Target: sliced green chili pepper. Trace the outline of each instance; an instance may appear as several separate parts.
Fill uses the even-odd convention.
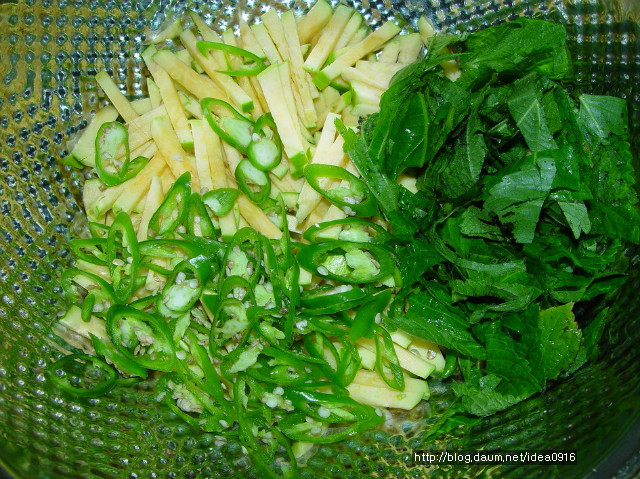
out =
[[[220,303],[220,299],[219,295],[215,294],[203,294],[200,299],[201,302],[206,309],[208,309],[211,314],[215,314],[217,310]]]
[[[86,239],[72,239],[68,242],[70,247],[77,259],[93,264],[103,266],[107,265],[106,251],[107,239],[105,238],[88,238]]]
[[[47,366],[46,370],[53,383],[62,390],[79,397],[98,397],[108,392],[115,386],[117,377],[117,372],[105,362],[97,357],[85,354],[70,354]]]
[[[234,401],[240,441],[245,447],[254,464],[267,479],[292,479],[298,477],[295,457],[287,440],[276,428],[269,426],[267,422],[271,412],[266,406],[251,413],[247,410],[252,398],[260,398],[264,392],[254,379],[245,374],[239,374],[234,384]],[[275,463],[275,455],[280,448],[284,449],[289,460],[289,469],[278,471],[274,469]],[[259,441],[257,437],[262,429],[270,432],[273,439],[267,439],[266,434],[262,433],[263,441]],[[280,464],[279,469],[284,469]]]
[[[336,423],[358,421],[368,419],[371,415],[375,415],[375,411],[372,407],[361,404],[350,398],[340,397],[330,394],[312,391],[287,388],[284,392],[284,397],[292,402],[295,408],[313,418],[331,423]],[[329,411],[319,411],[323,406]]]
[[[291,349],[285,350],[278,348],[269,346],[265,346],[262,350],[262,353],[279,360],[285,363],[289,361],[295,362],[296,361],[318,365],[321,365],[325,363],[324,359],[312,357],[296,349]]]
[[[184,233],[179,234],[187,244],[188,243],[190,248],[195,250],[197,252],[190,256],[194,256],[202,254],[211,259],[212,263],[219,264],[219,261],[214,261],[217,259],[221,259],[224,253],[226,246],[227,245],[216,239],[200,237]]]
[[[198,339],[193,331],[188,330],[186,334],[190,344],[193,357],[204,373],[203,386],[204,390],[210,394],[227,412],[227,414],[233,414],[233,409],[229,401],[225,398],[224,391],[221,384],[219,376],[210,359],[205,347],[198,343]]]
[[[376,349],[376,369],[385,382],[392,388],[403,392],[405,386],[404,375],[395,351],[395,347],[392,339],[387,330],[375,324],[374,329],[374,333]],[[386,367],[391,371],[391,377],[388,376]]]
[[[235,275],[225,277],[220,287],[219,292],[220,297],[225,298],[230,296],[242,301],[248,301],[254,304],[255,302],[255,297],[253,288],[249,282],[243,277]]]
[[[163,401],[176,415],[195,428],[213,432],[218,432],[224,429],[220,422],[221,418],[226,417],[226,413],[221,408],[217,407],[200,387],[195,385],[197,378],[193,377],[186,378],[182,374],[175,372],[162,374],[156,384],[158,401]]]
[[[361,306],[357,311],[350,329],[350,336],[352,341],[356,341],[364,336],[368,336],[372,330],[375,323],[375,319],[377,315],[383,312],[391,300],[392,296],[392,291],[389,288],[375,295],[370,302]]]
[[[94,349],[97,355],[105,358],[115,365],[117,369],[130,376],[137,376],[143,378],[147,378],[148,374],[147,370],[119,353],[111,343],[106,342],[94,335],[90,334]]]
[[[245,158],[237,165],[235,172],[235,177],[241,191],[254,203],[259,204],[269,198],[271,190],[271,181],[269,175],[254,166],[249,160]]]
[[[147,164],[148,159],[144,157],[138,157],[130,162],[130,154],[127,128],[121,123],[116,121],[112,122],[107,122],[101,125],[96,136],[95,147],[95,161],[96,171],[99,177],[106,187],[110,187],[118,185],[131,178],[137,175],[140,170]],[[120,166],[117,159],[120,150],[124,146],[125,154],[124,160]]]
[[[457,352],[453,350],[450,350],[446,353],[444,369],[441,375],[442,378],[447,378],[451,376],[456,372],[458,364],[458,356]]]
[[[278,259],[272,244],[269,238],[263,237],[264,264],[264,268],[268,278],[268,283],[265,283],[265,288],[269,287],[273,295],[274,308],[279,309],[281,308],[283,303],[282,292],[278,286],[281,282],[281,272],[278,266]]]
[[[342,385],[338,380],[336,372],[326,359],[326,354],[329,354],[332,359],[333,364],[337,367],[340,362],[340,354],[333,343],[324,333],[315,331],[304,336],[304,345],[307,352],[311,357],[322,360],[321,370],[326,377],[337,384]]]
[[[164,317],[176,317],[186,312],[189,312],[201,295],[211,272],[211,265],[207,258],[203,256],[198,256],[187,260],[183,261],[176,266],[163,288],[158,305],[158,310]]]
[[[268,479],[292,479],[300,477],[298,473],[298,467],[295,455],[287,438],[275,427],[270,427],[267,432],[270,432],[274,439],[269,440],[269,444],[261,450],[268,448],[268,453],[264,454],[254,448],[248,448],[249,454],[252,459],[263,471]],[[276,461],[275,454],[280,449],[284,449],[288,462],[280,461]]]
[[[376,413],[375,409],[369,406],[363,405],[349,398],[307,390],[286,388],[283,396],[290,400],[299,412],[285,416],[279,423],[280,429],[289,439],[321,443],[333,443],[355,435],[364,430],[373,427],[382,423],[384,419]],[[352,424],[335,432],[320,436],[322,431],[318,426],[325,424],[351,422]],[[316,424],[309,423],[306,418],[308,416],[317,420]],[[312,427],[307,427],[304,423],[312,424]]]
[[[332,203],[340,207],[350,216],[355,216],[368,217],[376,215],[378,211],[377,204],[373,196],[369,190],[365,182],[340,166],[321,164],[309,164],[304,169],[304,175],[310,185],[318,192],[325,197]],[[321,186],[320,181],[323,178],[345,180],[349,182],[349,188],[338,187],[327,190]]]
[[[285,294],[289,299],[286,321],[284,326],[284,330],[287,344],[291,344],[293,340],[293,327],[296,315],[296,309],[299,305],[300,289],[299,283],[300,269],[296,260],[294,259],[293,263],[285,272],[281,286]]]
[[[264,347],[261,353],[274,359],[268,361],[265,357],[260,357],[255,367],[250,368],[245,372],[258,381],[279,385],[283,385],[300,387],[305,384],[316,381],[321,378],[322,374],[319,368],[305,358],[289,352],[274,348]]]
[[[264,270],[262,244],[262,235],[252,228],[247,227],[239,230],[235,233],[227,247],[222,263],[223,272],[227,275],[237,275],[245,278],[254,287],[258,282]],[[224,279],[224,273],[220,278],[220,287]]]
[[[275,321],[269,321],[265,319],[260,321],[256,329],[259,334],[270,344],[275,347],[282,348],[286,347],[286,334],[280,329],[275,325],[274,326]],[[282,319],[275,316],[270,316],[273,318]]]
[[[92,238],[106,238],[109,230],[109,226],[98,222],[89,222],[88,227]]]
[[[301,294],[300,299],[300,303],[303,307],[314,310],[320,314],[331,314],[340,311],[350,309],[368,299],[368,294],[356,285],[323,285],[311,290],[304,290]]]
[[[299,285],[300,268],[290,248],[291,240],[288,228],[284,225],[281,240],[272,243],[269,239],[263,236],[263,245],[265,252],[265,268],[269,275],[274,296],[275,307],[279,310],[286,310],[286,316],[283,329],[285,335],[284,344],[291,345],[293,341],[293,326],[296,315],[296,309],[299,305],[300,290]],[[286,226],[286,210],[282,195],[278,194],[276,205],[279,209],[281,220]],[[279,247],[280,255],[276,255],[274,244]]]
[[[215,227],[199,194],[197,193],[192,193],[189,197],[188,210],[186,220],[188,234],[196,236],[214,238],[217,236]]]
[[[354,344],[345,337],[340,338],[340,340],[342,347],[339,353],[339,361],[336,370],[336,382],[341,386],[346,387],[353,381],[361,365],[361,359],[357,349]]]
[[[293,440],[314,443],[326,444],[338,442],[350,437],[354,436],[368,429],[374,428],[384,422],[383,417],[374,413],[365,419],[353,423],[346,427],[339,428],[338,432],[328,433],[322,433],[330,424],[323,420],[319,420],[310,422],[307,420],[308,414],[295,412],[285,416],[279,423],[279,427],[284,435]]]
[[[323,278],[329,279],[344,283],[372,283],[389,276],[394,270],[395,262],[387,250],[381,246],[370,243],[358,243],[343,241],[328,241],[330,242],[313,244],[303,247],[296,256],[301,267],[313,272]]]
[[[219,189],[213,190],[206,193],[202,196],[202,200],[205,205],[209,207],[214,214],[219,217],[223,216],[229,213],[233,207],[234,204],[240,193],[236,188],[221,188]]]
[[[329,316],[323,316],[305,317],[306,327],[301,329],[306,333],[308,331],[317,331],[331,337],[335,336],[337,337],[346,335],[347,332],[345,323],[350,323],[352,319],[348,318],[344,323],[341,319]]]
[[[170,276],[174,268],[178,263],[188,258],[198,256],[202,249],[198,247],[190,241],[174,239],[152,239],[139,242],[139,251],[142,257],[142,264],[151,270],[159,273],[165,276]],[[158,265],[153,262],[156,259],[161,259],[170,260],[166,268]]]
[[[232,338],[239,334],[246,334],[250,324],[247,318],[246,310],[244,303],[234,298],[219,298],[216,310],[214,312],[214,320],[210,333],[209,350],[213,357],[221,357],[220,349]]]
[[[184,380],[175,372],[170,372],[162,375],[158,380],[155,387],[157,393],[157,400],[162,402],[174,412],[179,417],[193,427],[199,429],[202,427],[201,422],[201,418],[189,414],[177,406],[176,402],[173,398],[174,390],[175,385],[182,385]]]
[[[158,295],[148,295],[150,296],[143,297],[128,304],[132,307],[136,309],[152,313],[155,312],[156,306],[156,302],[160,296]]]
[[[162,371],[173,371],[176,362],[175,349],[169,328],[164,320],[156,316],[128,306],[116,305],[111,308],[107,314],[106,329],[111,341],[118,351],[128,359],[147,369]]]
[[[235,376],[238,372],[247,370],[249,368],[257,361],[262,345],[258,342],[253,342],[255,343],[238,346],[223,357],[219,367],[222,375],[227,381],[232,382],[235,380]]]
[[[266,388],[257,381],[249,376],[246,372],[240,372],[236,378],[233,387],[233,400],[236,411],[237,418],[239,422],[246,418],[248,413],[247,408],[250,406],[258,406],[261,404],[261,400]],[[246,431],[240,431],[240,438],[243,439],[242,436]]]
[[[281,193],[279,193],[277,199],[277,203],[279,207],[279,213],[283,227],[283,234],[280,240],[279,239],[280,254],[278,258],[281,270],[285,270],[291,266],[295,262],[294,246],[298,247],[296,242],[295,246],[292,241],[290,232],[287,223],[287,208],[285,202]]]
[[[330,240],[341,240],[355,242],[385,243],[390,237],[389,233],[381,226],[370,221],[360,218],[350,217],[316,224],[310,227],[303,233],[303,237],[310,242],[320,242]]]
[[[252,140],[255,124],[250,120],[239,112],[231,105],[223,100],[211,98],[203,98],[200,103],[204,115],[213,130],[227,143],[238,150],[243,154],[247,154],[247,148]],[[213,107],[219,112],[225,113],[222,115],[213,112]]]
[[[218,70],[218,72],[232,76],[254,76],[258,74],[267,67],[266,66],[263,59],[251,52],[235,46],[217,42],[199,41],[195,45],[204,57],[208,55],[209,50],[219,50],[225,53],[234,55],[240,57],[244,57],[252,61],[252,63],[248,64],[243,63],[241,68],[234,70]]]
[[[262,171],[269,171],[276,167],[280,164],[282,157],[282,143],[272,116],[269,112],[256,120],[253,137],[251,142],[247,148],[247,155],[249,160],[254,167]]]
[[[87,322],[91,321],[91,315],[92,315],[96,300],[96,296],[90,292],[85,298],[82,304],[81,309],[81,317],[82,321]]]
[[[265,309],[264,307],[256,306],[252,306],[247,309],[247,317],[249,320],[253,329],[272,346],[278,348],[283,349],[287,346],[283,342],[285,335],[277,326],[282,323],[282,314],[275,314],[273,309]]]
[[[64,271],[61,278],[61,285],[64,292],[71,303],[79,305],[83,303],[87,295],[92,295],[95,300],[92,312],[101,312],[99,311],[93,311],[96,307],[96,303],[104,310],[108,309],[115,301],[113,289],[109,283],[100,277],[92,273],[74,268],[71,268]]]
[[[149,222],[148,237],[152,238],[160,236],[166,236],[174,232],[179,226],[183,224],[187,216],[189,196],[191,192],[190,185],[190,173],[186,172],[178,178],[168,191],[163,201],[151,218]]]
[[[140,259],[138,241],[131,220],[128,214],[121,212],[117,216],[110,228],[107,240],[107,258],[116,302],[123,304],[127,302],[135,290],[138,282],[137,277]]]
[[[201,378],[191,370],[185,361],[178,361],[176,371],[178,375],[182,380],[182,383],[186,389],[203,407],[207,411],[203,411],[203,415],[209,416],[220,419],[226,417],[226,413],[218,402],[211,397],[206,390],[205,384]],[[219,423],[213,426],[218,430],[222,427]]]

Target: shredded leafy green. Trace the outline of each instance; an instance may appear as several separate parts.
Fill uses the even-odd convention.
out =
[[[366,181],[393,233],[389,245],[397,254],[402,287],[388,320],[389,325],[435,342],[457,354],[460,374],[452,386],[462,411],[480,416],[492,414],[543,390],[547,382],[574,371],[597,353],[597,343],[606,325],[608,309],[593,312],[594,319],[574,317],[574,303],[612,295],[625,282],[629,264],[624,253],[628,243],[640,244],[640,218],[629,139],[626,102],[617,98],[584,94],[571,90],[572,69],[563,26],[538,20],[522,19],[462,37],[436,36],[426,58],[400,72],[382,99],[380,112],[363,122],[359,136],[337,124],[345,140],[345,149]],[[457,56],[463,73],[456,83],[445,77],[439,63]],[[395,181],[405,172],[419,177],[415,194]],[[456,53],[450,53],[443,48],[452,46]]]

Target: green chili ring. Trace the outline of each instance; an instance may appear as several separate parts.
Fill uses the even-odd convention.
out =
[[[205,205],[209,207],[214,214],[219,217],[223,216],[229,213],[233,207],[233,206],[239,195],[239,190],[232,188],[218,188],[220,189],[213,190],[206,193],[202,196],[202,200]]]
[[[130,376],[138,376],[144,379],[148,377],[148,371],[144,368],[120,354],[111,343],[106,342],[91,333],[90,335],[96,354],[105,358],[112,362],[116,367],[117,369]]]
[[[259,204],[268,199],[271,192],[271,181],[269,175],[265,172],[255,167],[252,162],[245,158],[237,166],[235,172],[235,177],[241,191],[254,203]]]
[[[395,267],[395,261],[386,249],[372,243],[358,243],[343,241],[331,241],[329,242],[307,245],[298,252],[297,257],[300,266],[323,278],[351,284],[356,283],[372,283],[380,280],[390,275]],[[369,271],[359,271],[353,268],[345,274],[334,274],[323,263],[327,261],[330,253],[340,249],[344,255],[351,253],[362,252],[369,253],[378,265],[371,263],[379,272],[373,274]]]
[[[204,116],[214,131],[220,138],[243,154],[247,154],[247,148],[251,142],[255,126],[253,122],[239,112],[232,106],[228,103],[222,100],[213,98],[203,98],[200,103]],[[219,107],[227,112],[232,116],[221,116],[212,112],[212,107]]]
[[[162,203],[154,213],[149,221],[148,236],[150,238],[166,236],[174,232],[178,227],[184,223],[188,212],[188,204],[191,191],[190,186],[190,173],[186,172],[178,178],[168,191]]]
[[[217,50],[237,56],[247,58],[251,60],[255,63],[255,66],[249,66],[246,68],[241,68],[234,70],[217,70],[218,73],[222,73],[231,76],[253,76],[257,75],[266,68],[265,63],[262,58],[247,50],[231,45],[225,44],[225,43],[205,41],[197,41],[196,47],[202,55],[207,56],[209,50]]]
[[[101,396],[109,391],[115,386],[118,376],[116,371],[104,361],[95,356],[80,353],[68,355],[47,366],[46,370],[52,382],[62,390],[79,397],[87,397],[89,398]],[[77,369],[82,361],[89,363],[96,369],[106,374],[105,378],[88,388],[83,388],[74,386],[67,376],[70,374],[64,368],[72,368]],[[75,374],[79,374],[80,372],[69,371]],[[64,376],[57,371],[65,372]]]
[[[186,228],[189,235],[213,238],[217,237],[216,229],[201,197],[198,193],[192,193],[189,198],[187,210],[186,222],[187,226]]]
[[[107,315],[106,330],[113,344],[122,355],[144,368],[166,372],[173,371],[176,361],[175,348],[170,330],[166,322],[156,316],[128,306],[116,305],[111,308]],[[153,357],[147,353],[138,355],[123,343],[125,339],[123,330],[124,326],[120,324],[120,320],[132,319],[148,326],[153,334],[153,345],[156,349]],[[138,341],[138,345],[142,344]]]
[[[106,254],[116,302],[123,304],[127,302],[135,290],[137,285],[137,276],[140,258],[138,242],[131,220],[128,214],[121,212],[117,216],[110,228],[107,240]],[[122,257],[118,254],[119,247],[122,247]],[[121,235],[122,242],[118,243],[118,236]]]
[[[61,278],[61,286],[66,296],[73,303],[80,304],[85,300],[73,285],[75,282],[79,286],[85,289],[97,299],[105,300],[109,303],[114,303],[115,299],[112,285],[100,277],[92,273],[74,268],[71,268],[64,271]],[[78,277],[84,277],[98,287],[96,288],[88,289],[81,285],[77,280]],[[98,295],[96,290],[99,290]]]
[[[281,163],[282,155],[282,143],[272,116],[269,112],[257,119],[254,130],[258,136],[251,141],[247,148],[247,157],[254,167],[262,171],[270,171]],[[265,132],[265,128],[269,128],[271,132],[271,138]]]
[[[354,422],[365,421],[377,415],[373,407],[361,404],[349,397],[340,397],[335,395],[300,389],[288,388],[284,390],[284,397],[290,400],[296,409],[303,413],[320,421],[331,423]],[[329,411],[321,411],[322,406]]]
[[[376,414],[375,413],[366,419],[354,423],[345,428],[340,428],[338,432],[329,433],[319,436],[312,433],[316,426],[306,420],[307,415],[302,413],[293,413],[285,416],[279,423],[280,429],[284,435],[293,440],[307,442],[323,444],[335,443],[356,435],[368,429],[374,428],[384,422],[383,417]],[[327,424],[323,420],[322,424]]]
[[[316,309],[320,311],[324,309],[332,309],[332,313],[343,309],[333,311],[333,307],[340,307],[344,306],[344,309],[349,309],[348,304],[362,299],[367,300],[368,294],[356,285],[326,285],[310,290],[304,290],[300,297],[300,302],[301,306],[311,309]]]
[[[353,229],[354,227],[361,228],[371,239],[367,242],[378,243],[385,243],[391,236],[382,226],[362,218],[351,217],[315,224],[310,227],[303,233],[303,238],[312,243],[326,241],[334,238],[322,238],[321,234],[326,230],[337,227],[341,227],[339,235],[336,239],[341,240],[355,241],[353,240],[339,236],[344,233],[347,226]],[[370,230],[365,232],[365,229]]]
[[[130,160],[129,137],[127,128],[120,122],[115,121],[103,123],[100,127],[97,133],[95,143],[95,165],[98,176],[105,186],[109,187],[116,186],[136,176],[141,169],[146,165],[149,160],[144,157],[137,157],[132,161]],[[125,157],[119,171],[117,171],[117,160],[119,150],[123,145],[125,149]],[[111,163],[111,165],[116,171],[112,172],[107,170],[107,162]]]
[[[359,308],[353,320],[349,333],[352,341],[356,341],[364,336],[368,336],[372,330],[375,323],[375,317],[383,311],[392,299],[392,291],[389,289],[382,291],[374,296],[370,301]]]
[[[170,372],[162,375],[158,380],[156,384],[157,400],[165,403],[175,414],[193,427],[198,429],[202,429],[202,420],[207,417],[207,413],[193,413],[195,414],[199,414],[199,416],[192,415],[186,412],[177,406],[176,402],[173,398],[173,390],[169,385],[170,381],[177,385],[182,385],[186,387],[184,379],[181,375],[176,372]]]
[[[197,256],[188,260],[184,260],[175,267],[162,290],[160,303],[166,308],[173,313],[184,313],[189,311],[202,294],[205,285],[209,278],[211,267],[209,260],[203,256]]]
[[[319,164],[310,164],[304,167],[304,175],[310,186],[326,198],[332,203],[341,208],[350,216],[356,215],[362,217],[368,217],[376,215],[379,211],[374,197],[369,190],[365,182],[348,171],[344,168],[335,165]],[[341,187],[328,190],[324,189],[320,184],[321,178],[327,178],[343,180],[349,182],[349,187],[346,189]]]
[[[374,329],[374,334],[376,350],[376,369],[378,373],[387,384],[392,388],[400,391],[404,391],[405,387],[404,375],[403,370],[399,363],[392,338],[386,329],[375,324]],[[391,371],[391,378],[386,373],[385,366]]]
[[[107,242],[107,238],[97,238],[74,238],[69,241],[69,245],[77,259],[93,264],[101,266],[107,266],[106,250]]]

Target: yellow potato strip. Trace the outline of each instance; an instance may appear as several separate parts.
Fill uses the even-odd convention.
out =
[[[192,166],[190,159],[180,144],[179,140],[167,117],[156,117],[151,124],[151,132],[160,152],[166,160],[167,164],[176,178],[188,171],[191,175],[191,184],[194,191],[198,192],[200,188],[198,177]]]

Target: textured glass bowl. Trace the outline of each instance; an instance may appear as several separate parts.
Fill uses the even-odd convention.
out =
[[[158,27],[164,19],[189,9],[200,11],[211,24],[222,31],[240,13],[250,20],[267,7],[253,0],[196,2],[191,0],[25,0],[17,4],[0,2],[0,245],[0,462],[16,478],[229,478],[260,477],[247,469],[238,444],[219,445],[214,437],[191,429],[158,404],[147,384],[136,390],[119,390],[94,400],[75,400],[52,391],[42,371],[59,353],[50,329],[64,305],[58,277],[72,261],[67,242],[82,219],[79,197],[81,178],[58,163],[68,139],[80,130],[103,100],[92,77],[103,68],[113,73],[121,88],[133,97],[144,95],[142,52],[145,29]],[[317,478],[378,477],[454,478],[471,477],[520,479],[549,478],[629,479],[639,477],[640,463],[640,348],[640,304],[637,260],[633,277],[616,302],[618,316],[605,338],[599,359],[566,380],[551,384],[544,393],[474,426],[461,426],[435,442],[425,439],[425,430],[400,421],[397,431],[376,431],[334,447],[322,447],[301,471],[301,477]],[[634,131],[640,127],[640,1],[554,0],[366,0],[357,5],[372,25],[396,13],[414,22],[424,12],[439,28],[457,32],[476,29],[521,15],[549,19],[566,24],[578,74],[578,88],[597,93],[611,93],[629,99]],[[422,468],[413,462],[411,450],[444,449],[577,449],[578,463],[568,466],[481,466]],[[428,407],[426,425],[434,422],[451,399],[445,386],[433,384],[433,398]],[[305,3],[285,1],[276,7],[304,9]]]

